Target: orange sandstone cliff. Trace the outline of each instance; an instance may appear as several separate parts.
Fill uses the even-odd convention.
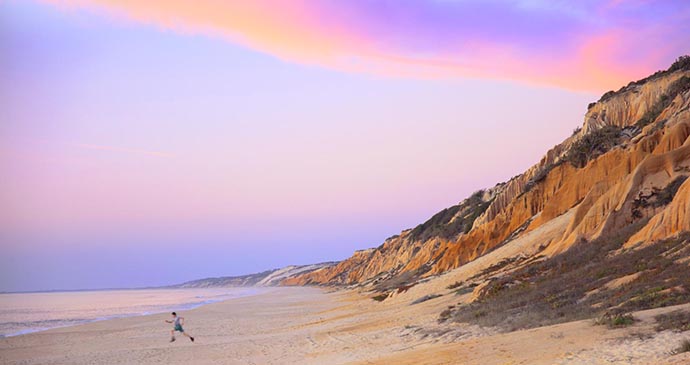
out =
[[[551,256],[565,251],[579,242],[596,238],[639,223],[640,229],[629,238],[624,247],[634,248],[690,230],[690,168],[690,57],[682,57],[668,69],[604,95],[598,102],[590,104],[581,127],[568,138],[548,151],[540,162],[508,181],[474,194],[457,205],[443,210],[424,223],[388,239],[379,247],[355,252],[353,256],[335,265],[285,279],[284,285],[342,285],[379,283],[398,278],[417,279],[445,272],[467,263],[509,242],[519,239],[536,241],[540,255]]]

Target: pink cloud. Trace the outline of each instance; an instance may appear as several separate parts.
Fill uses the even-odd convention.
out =
[[[602,6],[587,4],[566,9],[539,2],[517,5],[513,9],[503,4],[470,4],[486,8],[484,13],[468,16],[467,9],[448,4],[447,15],[439,3],[395,4],[388,8],[369,2],[326,3],[303,1],[228,1],[206,0],[191,2],[179,0],[45,0],[64,9],[88,9],[120,20],[124,19],[186,34],[199,34],[222,38],[288,61],[325,67],[348,72],[360,72],[391,77],[433,78],[446,77],[504,79],[581,90],[599,91],[615,87],[667,65],[669,61],[688,50],[688,44],[677,38],[688,38],[679,27],[687,20],[687,12],[679,13],[669,6],[665,14],[652,16],[648,8],[659,4],[611,2]],[[659,49],[662,39],[676,47]],[[406,11],[394,12],[398,7],[409,7]],[[535,26],[530,25],[530,16],[535,17]],[[659,21],[658,17],[667,16],[668,22]],[[468,23],[466,27],[454,25]]]

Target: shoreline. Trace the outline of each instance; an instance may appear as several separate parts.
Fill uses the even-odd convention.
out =
[[[255,295],[259,295],[268,288],[256,287],[238,287],[216,288],[145,288],[113,289],[81,290],[30,292],[4,293],[0,293],[0,296],[5,295],[41,295],[43,294],[50,295],[81,293],[131,292],[136,291],[140,292],[160,290],[200,291],[207,289],[212,290],[229,290],[244,289],[245,292],[238,295],[217,299],[209,299],[200,301],[188,302],[184,302],[177,304],[161,304],[155,309],[149,311],[128,313],[107,315],[98,317],[75,320],[74,323],[45,327],[24,329],[19,331],[6,334],[0,334],[0,339],[22,336],[34,333],[38,333],[47,331],[84,325],[96,322],[100,322],[125,318],[139,317],[166,313],[170,310],[187,311],[202,307],[207,305],[221,302]],[[39,319],[36,321],[70,321],[70,319]]]
[[[272,303],[276,297],[282,299],[270,310],[278,310],[286,304],[300,312],[301,305],[295,306],[295,302],[301,303],[310,302],[312,309],[322,309],[335,302],[324,300],[324,289],[313,287],[277,288],[271,287],[253,295],[233,298],[186,310],[180,314],[186,318],[185,329],[198,338],[195,344],[178,335],[178,342],[169,343],[170,325],[163,321],[169,318],[168,313],[163,313],[117,318],[46,330],[13,337],[0,338],[0,356],[6,364],[53,364],[74,363],[86,364],[97,363],[153,363],[141,357],[141,352],[146,353],[152,345],[162,357],[171,351],[195,349],[201,349],[218,334],[203,330],[219,324],[218,317],[227,317],[218,313],[226,313],[228,308],[242,310],[246,313],[255,313],[255,303]],[[199,363],[199,357],[192,356],[180,362],[170,358],[166,362]],[[253,317],[243,314],[231,319],[249,323],[254,322]],[[221,328],[227,328],[226,336],[232,338],[236,335],[228,328],[226,323],[221,323]],[[216,361],[208,361],[200,363],[218,363]],[[252,326],[239,326],[246,329]]]

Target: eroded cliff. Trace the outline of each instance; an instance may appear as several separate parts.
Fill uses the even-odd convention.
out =
[[[628,85],[615,92],[606,93],[599,101],[589,105],[582,127],[571,136],[547,152],[540,161],[522,174],[492,188],[474,194],[457,205],[443,210],[426,222],[387,240],[380,247],[356,252],[352,257],[336,265],[286,279],[282,284],[293,285],[316,284],[378,284],[402,278],[410,281],[445,272],[467,263],[508,242],[518,239],[568,213],[540,244],[539,254],[549,257],[565,251],[579,242],[592,240],[638,223],[642,228],[628,240],[627,247],[643,246],[647,242],[665,239],[690,229],[690,183],[686,179],[690,171],[690,59],[682,58],[669,69]]]

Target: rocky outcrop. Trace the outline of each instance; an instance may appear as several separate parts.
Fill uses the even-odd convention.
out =
[[[274,286],[278,285],[285,280],[288,280],[293,277],[322,270],[336,264],[336,262],[327,262],[308,265],[291,265],[271,272],[253,286]]]
[[[628,240],[625,247],[632,247],[670,237],[684,231],[690,231],[690,179],[686,179],[677,192],[673,200],[669,206],[653,217],[648,224]]]
[[[633,125],[643,117],[658,101],[668,90],[671,84],[686,76],[686,72],[675,72],[652,80],[641,84],[634,83],[624,88],[615,95],[598,102],[588,109],[582,129],[582,133],[585,134],[608,125],[618,126],[622,128]]]
[[[663,239],[690,228],[690,183],[683,179],[690,174],[690,68],[686,59],[668,70],[604,95],[600,101],[589,106],[582,127],[571,136],[547,152],[540,161],[522,174],[492,188],[474,194],[457,205],[443,210],[423,224],[389,239],[377,248],[357,252],[352,257],[336,265],[292,278],[282,283],[291,285],[314,284],[379,284],[384,281],[404,278],[411,281],[457,268],[503,245],[541,227],[569,211],[567,225],[560,238],[550,238],[539,253],[547,256],[559,254],[583,240],[592,240],[641,222],[642,229],[630,238],[629,246],[649,241]]]

